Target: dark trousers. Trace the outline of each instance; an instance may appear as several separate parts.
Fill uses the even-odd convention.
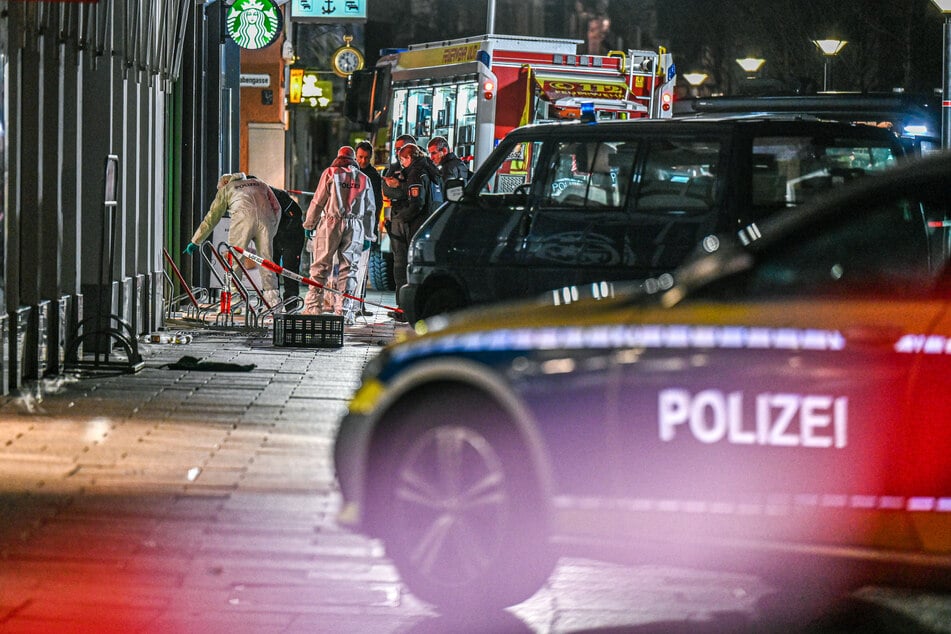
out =
[[[303,228],[298,231],[290,232],[278,232],[274,239],[272,253],[273,261],[289,271],[299,274],[302,251],[305,243]],[[300,288],[297,281],[284,277],[280,277],[283,288],[283,299],[287,299],[299,295]]]
[[[393,255],[394,280],[397,293],[401,287],[407,283],[407,265],[409,245],[411,239],[419,229],[425,220],[425,216],[421,215],[408,222],[397,219],[392,220],[391,229],[389,234],[391,250]]]

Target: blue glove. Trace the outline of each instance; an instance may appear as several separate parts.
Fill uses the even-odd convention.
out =
[[[365,239],[363,242],[363,250],[365,251],[369,249],[371,244],[370,240]]]
[[[306,240],[312,239],[315,233],[315,229],[304,229],[305,235],[305,239],[308,239]]]
[[[186,247],[183,252],[183,254],[190,255],[194,253],[199,249],[199,245],[192,242],[190,242]]]

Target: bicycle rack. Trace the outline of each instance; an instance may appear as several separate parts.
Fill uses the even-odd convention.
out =
[[[163,274],[167,291],[166,309],[165,311],[166,319],[170,319],[173,308],[177,306],[186,319],[192,319],[203,322],[203,314],[215,306],[210,301],[210,293],[208,289],[199,287],[189,287],[184,277],[166,249],[163,248],[163,255],[175,274],[181,288],[185,289],[185,293],[174,297],[175,284],[167,272],[163,270]],[[190,300],[183,307],[185,300]]]
[[[70,334],[66,347],[64,369],[134,373],[140,371],[145,365],[138,350],[138,342],[131,324],[114,313],[106,313],[104,306],[105,289],[112,286],[115,260],[117,214],[119,193],[118,176],[120,172],[119,157],[115,155],[108,155],[105,164],[105,179],[103,213],[100,235],[100,261],[98,280],[98,303],[95,314],[81,321]],[[95,352],[92,361],[79,357],[79,348],[89,337],[95,337]],[[116,347],[123,348],[126,360],[111,358]],[[89,356],[89,347],[84,346],[85,356]],[[103,337],[107,338],[105,347],[102,341]]]
[[[261,291],[250,277],[247,269],[244,265],[241,258],[233,259],[240,271],[240,275],[227,261],[224,255],[231,254],[230,246],[223,242],[219,244],[217,250],[210,242],[206,242],[201,245],[201,254],[208,264],[212,272],[221,284],[223,289],[235,288],[240,296],[239,302],[228,305],[226,299],[219,308],[219,312],[216,317],[214,327],[219,328],[241,328],[249,330],[259,329],[259,309],[261,305],[270,311],[270,307],[266,302]],[[245,322],[243,326],[236,325],[234,319],[235,310],[243,307],[245,311]],[[227,277],[227,281],[219,276],[213,265],[208,253],[215,259]],[[251,295],[245,285],[245,280],[250,283],[255,295]],[[231,291],[223,290],[223,293]]]

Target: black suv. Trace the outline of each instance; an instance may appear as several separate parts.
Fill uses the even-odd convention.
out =
[[[424,224],[410,245],[407,285],[399,289],[399,302],[411,321],[476,304],[537,294],[553,289],[605,281],[654,279],[679,265],[706,237],[744,227],[767,215],[800,204],[833,187],[892,166],[905,153],[896,135],[883,129],[797,117],[730,117],[684,120],[648,120],[532,125],[514,131],[504,138],[455,201],[442,206]]]

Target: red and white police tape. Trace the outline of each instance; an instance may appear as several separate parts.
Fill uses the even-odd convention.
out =
[[[332,292],[368,305],[374,306],[402,314],[404,311],[398,307],[391,306],[366,300],[362,298],[354,296],[344,292],[321,284],[310,278],[304,277],[290,271],[286,270],[281,266],[273,262],[248,251],[238,246],[231,246],[231,248],[241,255],[261,266],[277,274],[293,280],[328,291]]]

